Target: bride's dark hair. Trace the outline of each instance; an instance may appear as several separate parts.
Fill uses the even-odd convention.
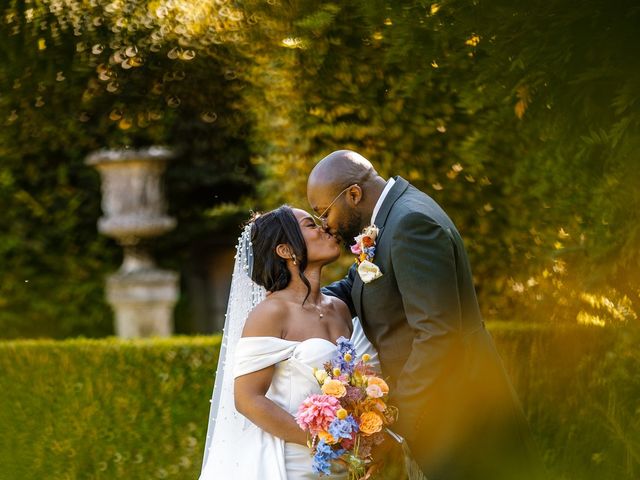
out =
[[[291,208],[285,205],[266,213],[254,215],[252,219],[251,239],[253,254],[253,266],[251,276],[252,280],[263,287],[268,291],[273,292],[281,290],[287,287],[291,280],[291,274],[287,266],[286,260],[279,256],[276,251],[276,247],[280,244],[288,244],[295,256],[299,271],[299,276],[307,288],[307,294],[303,302],[305,303],[311,291],[311,286],[304,274],[307,263],[307,248],[298,222]]]

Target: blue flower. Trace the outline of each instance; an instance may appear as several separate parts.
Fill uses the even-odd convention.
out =
[[[345,439],[352,438],[352,434],[358,432],[358,425],[356,421],[351,414],[344,419],[335,418],[331,423],[329,427],[328,431],[334,439],[345,438]]]
[[[351,353],[354,357],[356,352],[354,346],[352,342],[350,342],[350,340],[343,336],[342,336],[337,339],[337,343],[338,349],[343,355],[347,353]]]
[[[327,475],[331,475],[330,462],[335,459],[338,458],[345,453],[345,449],[334,450],[328,444],[321,440],[318,443],[316,447],[316,452],[313,458],[312,468],[315,473]]]
[[[352,373],[354,368],[356,356],[356,351],[354,346],[346,337],[339,337],[337,340],[337,350],[332,360],[333,367],[338,368],[344,373]],[[344,358],[347,353],[351,355],[351,360],[348,361]]]

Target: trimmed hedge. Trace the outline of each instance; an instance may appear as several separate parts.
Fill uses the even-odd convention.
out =
[[[48,479],[106,479],[195,478],[200,467],[215,365],[220,337],[177,338],[164,340],[115,340],[17,341],[0,344],[0,460],[0,479],[5,480]]]
[[[116,340],[18,341],[0,343],[0,480],[43,479],[104,479],[197,478],[201,463],[213,377],[220,339],[216,337],[179,337],[163,340]],[[501,323],[490,327],[527,412],[536,438],[549,469],[549,479],[635,479],[640,472],[638,455],[640,424],[636,410],[640,396],[640,355],[636,347],[639,336],[636,328],[610,329],[579,327],[549,330]]]

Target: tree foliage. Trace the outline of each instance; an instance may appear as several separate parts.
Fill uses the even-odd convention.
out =
[[[0,136],[0,197],[3,207],[0,257],[4,270],[0,287],[3,324],[20,325],[25,314],[34,330],[67,335],[90,330],[83,327],[60,328],[68,318],[102,326],[95,331],[106,333],[108,312],[101,299],[102,273],[114,269],[118,250],[112,243],[98,237],[93,223],[98,216],[98,179],[81,162],[91,149],[165,143],[183,152],[168,173],[170,202],[181,228],[158,243],[159,254],[176,266],[189,246],[225,231],[234,238],[237,224],[250,208],[270,208],[284,201],[306,208],[305,179],[315,162],[334,149],[351,148],[370,158],[384,176],[400,174],[440,202],[458,225],[467,243],[483,308],[496,317],[530,316],[597,323],[636,320],[639,306],[640,229],[639,212],[640,72],[636,37],[640,8],[630,0],[586,0],[579,8],[565,0],[523,2],[442,0],[321,2],[312,0],[190,2],[185,0],[127,1],[117,0],[12,0],[2,11],[0,50],[8,60],[0,66],[0,121],[5,123]],[[256,184],[256,196],[243,201],[238,192],[250,193]]]
[[[257,175],[250,162],[245,136],[248,121],[233,106],[241,86],[221,37],[234,32],[236,21],[223,18],[206,5],[196,9],[186,3],[170,6],[160,2],[15,0],[4,6],[0,23],[0,56],[5,60],[0,67],[0,158],[0,206],[0,319],[4,336],[34,336],[103,335],[112,332],[111,314],[103,299],[104,274],[116,270],[120,250],[114,242],[99,236],[96,230],[100,197],[98,174],[84,164],[85,155],[99,148],[131,148],[165,143],[178,151],[178,159],[171,164],[166,176],[171,214],[177,217],[180,228],[156,243],[157,255],[163,265],[179,268],[194,246],[204,243],[223,227],[239,223],[238,208],[225,207],[252,193]],[[201,34],[198,44],[189,44],[196,31]]]
[[[251,111],[258,111],[256,136],[260,141],[258,160],[269,167],[269,185],[287,186],[271,190],[271,204],[303,199],[305,175],[322,155],[339,148],[353,148],[373,160],[383,175],[401,174],[442,203],[462,230],[472,259],[477,285],[489,313],[510,316],[533,308],[550,318],[587,321],[635,320],[640,294],[636,271],[640,265],[640,232],[636,205],[640,205],[638,160],[640,72],[636,66],[639,51],[635,37],[640,11],[633,1],[610,3],[592,0],[578,9],[567,1],[517,3],[495,0],[481,2],[281,2],[252,5],[267,20],[256,24],[253,55],[261,72],[269,65],[269,76],[251,75],[255,88],[245,90]],[[283,128],[271,128],[273,112],[281,112]]]

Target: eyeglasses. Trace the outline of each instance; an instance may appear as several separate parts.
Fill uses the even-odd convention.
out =
[[[322,227],[326,227],[327,213],[329,210],[344,193],[357,184],[352,184],[347,187],[338,194],[324,211],[319,215],[313,215],[314,218],[319,222]]]

